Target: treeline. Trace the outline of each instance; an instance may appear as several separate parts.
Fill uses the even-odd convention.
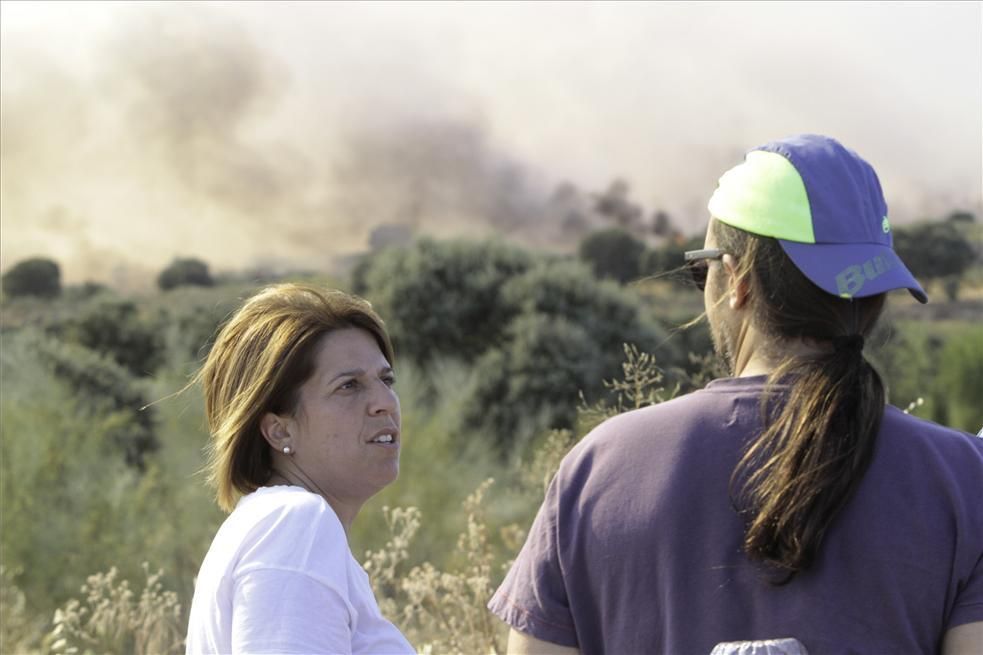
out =
[[[54,298],[62,295],[61,269],[56,261],[43,257],[33,257],[18,262],[2,275],[2,288],[5,298],[25,297]],[[209,287],[215,284],[206,262],[196,258],[176,258],[157,276],[157,286],[164,291],[183,286],[198,286]],[[84,283],[74,290],[74,295],[83,297],[95,295],[106,288],[103,284],[89,281]]]
[[[685,237],[665,212],[656,211],[648,222],[641,220],[642,209],[627,199],[627,187],[617,181],[612,188],[595,198],[594,210],[610,227],[595,230],[582,239],[578,248],[579,258],[589,264],[596,276],[624,283],[672,270],[680,265],[683,251],[702,248],[703,236]],[[894,228],[894,246],[901,257],[921,281],[941,280],[947,297],[956,301],[963,275],[981,259],[981,229],[972,213],[957,210],[941,220],[923,220],[913,224]],[[53,299],[62,293],[61,272],[57,261],[44,257],[33,257],[14,264],[2,275],[2,291],[8,298],[28,296]],[[180,257],[174,259],[157,277],[157,287],[164,291],[183,286],[212,287],[216,282],[206,262],[194,257]],[[75,295],[93,295],[105,288],[101,284],[87,281],[74,290]],[[407,245],[408,241],[396,239],[397,245]],[[373,246],[374,251],[385,248]]]

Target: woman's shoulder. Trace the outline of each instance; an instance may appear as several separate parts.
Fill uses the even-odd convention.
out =
[[[320,496],[297,486],[279,486],[262,487],[241,498],[230,518],[238,516],[245,522],[273,522],[279,524],[292,524],[307,525],[323,523],[328,527],[336,527],[343,532],[340,521],[330,505]]]
[[[239,546],[238,568],[284,568],[300,571],[323,571],[325,567],[333,568],[346,565],[349,551],[345,531],[335,512],[323,498],[298,487],[263,487],[241,499],[230,519],[238,517],[240,541]]]

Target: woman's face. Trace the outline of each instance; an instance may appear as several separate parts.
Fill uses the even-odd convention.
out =
[[[285,418],[294,462],[330,498],[355,508],[397,478],[399,467],[400,441],[400,404],[393,387],[393,371],[371,334],[361,329],[351,328],[334,331],[324,336],[315,350],[315,369],[311,377],[300,387],[298,404],[292,416]]]

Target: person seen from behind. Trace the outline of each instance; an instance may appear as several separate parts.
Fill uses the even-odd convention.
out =
[[[510,626],[509,653],[743,653],[983,654],[983,439],[910,416],[888,403],[884,382],[864,356],[864,346],[883,311],[888,290],[906,289],[924,304],[927,295],[892,249],[891,227],[878,178],[867,161],[831,138],[800,134],[760,146],[722,177],[709,203],[710,219],[704,249],[685,254],[694,277],[704,292],[706,315],[717,351],[726,359],[732,374],[693,393],[607,420],[568,453],[552,482],[522,550],[488,607]]]
[[[399,400],[394,390],[393,350],[383,323],[367,302],[342,292],[285,284],[267,288],[248,300],[220,332],[198,377],[204,391],[211,442],[208,468],[221,508],[231,513],[219,529],[205,557],[196,581],[186,644],[187,653],[292,653],[399,654],[415,652],[397,628],[382,616],[365,572],[350,552],[347,534],[363,503],[397,478],[401,440]]]

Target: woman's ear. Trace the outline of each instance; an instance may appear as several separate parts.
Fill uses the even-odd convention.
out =
[[[738,310],[742,308],[747,304],[750,294],[750,286],[747,274],[740,274],[737,267],[737,259],[729,254],[725,254],[721,261],[727,274],[728,286],[727,285],[728,304],[731,309]]]
[[[259,427],[263,436],[273,449],[279,452],[283,451],[284,446],[291,446],[291,438],[288,423],[288,419],[271,412],[267,412],[261,419]]]

